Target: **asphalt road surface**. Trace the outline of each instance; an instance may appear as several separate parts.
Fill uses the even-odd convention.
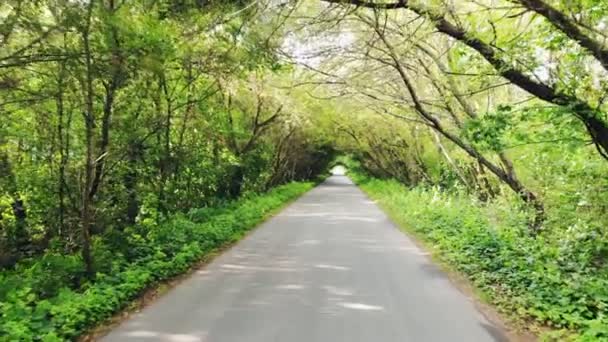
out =
[[[411,240],[397,229],[380,209],[371,201],[345,176],[332,176],[327,181],[305,195],[261,226],[241,242],[149,306],[110,332],[102,341],[239,342],[343,342],[367,341],[371,342],[478,341],[507,341],[506,336],[479,313],[470,299],[454,287],[446,277]]]

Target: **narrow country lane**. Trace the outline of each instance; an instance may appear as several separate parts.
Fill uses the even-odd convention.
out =
[[[247,342],[335,342],[376,341],[381,342],[468,341],[506,341],[506,337],[476,310],[473,303],[453,286],[420,249],[393,225],[382,211],[372,202],[345,176],[333,176],[260,227],[236,246],[107,335],[102,341]]]

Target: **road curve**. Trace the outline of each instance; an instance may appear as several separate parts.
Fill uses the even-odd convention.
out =
[[[102,341],[237,342],[338,342],[373,341],[386,342],[461,341],[466,342],[507,341],[505,335],[481,315],[467,297],[456,289],[413,242],[395,228],[386,215],[345,176],[334,176],[302,197],[278,215],[268,221],[241,242],[139,313],[110,332]]]

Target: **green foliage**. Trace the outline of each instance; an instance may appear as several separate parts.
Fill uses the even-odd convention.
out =
[[[149,285],[182,271],[211,249],[237,238],[269,210],[283,203],[282,196],[256,194],[295,180],[309,180],[323,174],[338,151],[353,157],[335,160],[353,171],[396,180],[413,190],[409,193],[395,183],[369,183],[398,207],[412,208],[418,232],[445,253],[445,258],[495,297],[497,303],[552,326],[578,330],[587,341],[606,337],[606,242],[608,163],[597,154],[607,149],[595,143],[606,143],[607,84],[604,64],[558,25],[523,1],[500,1],[489,5],[467,0],[457,0],[459,12],[439,1],[415,3],[421,16],[436,12],[461,30],[446,40],[446,26],[439,20],[415,21],[411,11],[395,11],[396,15],[373,15],[364,7],[341,12],[339,4],[329,9],[319,1],[181,0],[89,1],[5,0],[0,3],[0,257],[0,340],[7,334],[16,340],[59,340],[71,338],[118,309]],[[547,2],[579,29],[588,42],[604,45],[608,2],[601,0],[555,0]],[[543,230],[537,239],[530,238],[526,226],[532,201]],[[304,69],[282,57],[290,50]],[[496,74],[510,74],[508,83]]]
[[[504,132],[510,127],[511,112],[511,107],[507,106],[499,106],[495,112],[491,113],[487,113],[480,118],[472,119],[467,120],[462,134],[469,140],[476,144],[481,150],[492,151],[500,151],[504,149],[505,145],[503,140]]]
[[[565,333],[568,338],[584,341],[608,340],[608,238],[605,229],[592,229],[585,221],[564,230],[556,226],[544,228],[552,232],[533,238],[526,233],[525,215],[507,203],[498,203],[485,207],[476,206],[469,196],[457,193],[445,193],[436,188],[416,188],[409,190],[395,181],[371,179],[356,173],[355,178],[365,191],[380,203],[401,226],[421,239],[433,249],[441,260],[468,277],[474,285],[488,295],[491,301],[506,313],[525,319],[532,319],[541,325],[577,332],[576,336]]]

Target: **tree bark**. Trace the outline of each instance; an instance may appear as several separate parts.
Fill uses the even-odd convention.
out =
[[[139,212],[139,202],[137,192],[138,167],[137,162],[141,153],[139,144],[133,140],[128,143],[127,163],[129,167],[124,177],[123,182],[127,195],[127,205],[125,213],[125,225],[134,225]]]
[[[166,104],[164,122],[164,130],[162,138],[163,146],[159,166],[160,179],[158,189],[158,205],[157,209],[159,214],[163,214],[167,212],[168,208],[166,196],[166,186],[169,176],[172,162],[171,153],[172,153],[171,146],[171,134],[173,114],[173,99],[170,93],[164,73],[159,80],[159,86],[162,92]]]
[[[58,195],[58,210],[59,222],[56,231],[49,232],[53,236],[62,236],[65,230],[65,206],[66,184],[66,170],[68,162],[69,150],[69,131],[71,124],[71,115],[69,115],[67,122],[64,127],[65,118],[64,95],[64,88],[65,68],[63,64],[59,66],[60,69],[57,81],[58,81],[58,91],[56,97],[56,108],[58,120],[57,128],[59,151],[60,157],[58,173],[58,183],[57,187]]]
[[[114,104],[117,91],[123,86],[126,71],[123,68],[123,60],[118,33],[115,25],[111,22],[109,30],[112,43],[110,61],[110,82],[104,82],[105,93],[103,109],[103,114],[101,122],[101,137],[98,148],[98,153],[95,162],[95,171],[89,195],[93,200],[98,191],[104,175],[104,170],[109,151],[111,122],[113,114]],[[111,17],[116,11],[114,0],[110,0],[106,9]]]

